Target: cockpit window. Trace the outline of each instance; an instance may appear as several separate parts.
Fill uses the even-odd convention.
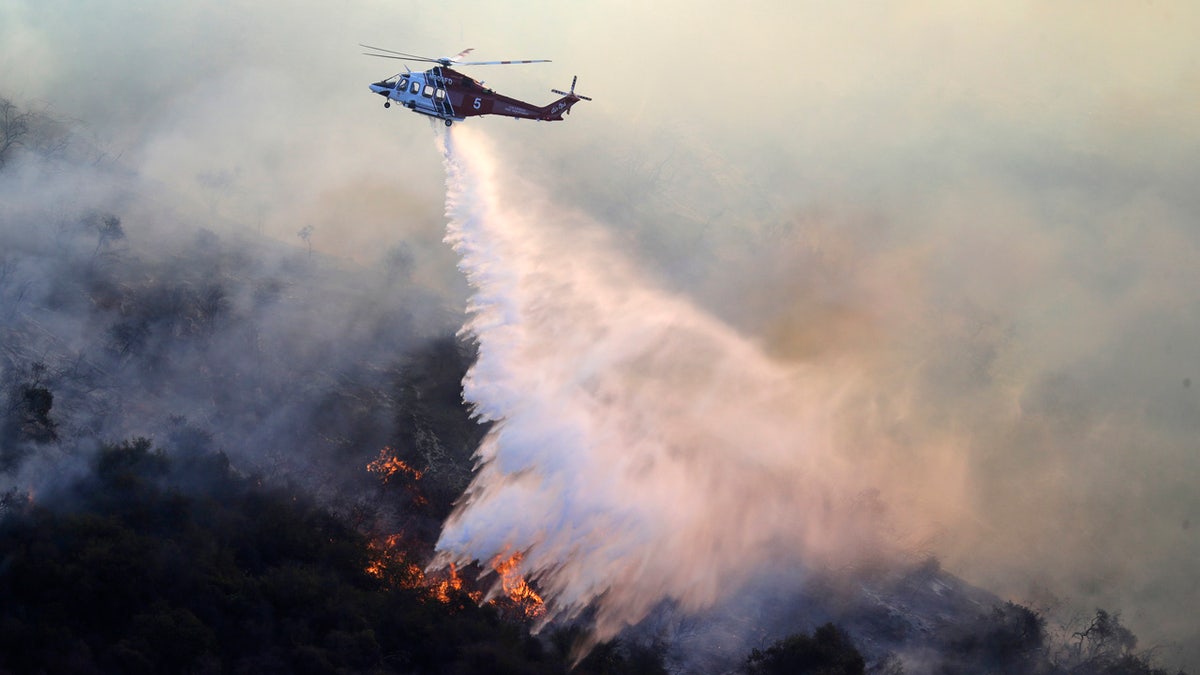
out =
[[[407,88],[408,84],[407,78],[401,78],[395,87],[396,91],[403,91]]]

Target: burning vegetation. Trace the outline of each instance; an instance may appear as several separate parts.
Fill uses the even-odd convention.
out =
[[[418,541],[407,541],[402,531],[373,539],[367,544],[372,554],[365,572],[387,584],[424,593],[426,597],[445,604],[455,602],[462,593],[475,603],[485,603],[514,618],[532,620],[544,618],[546,611],[544,600],[519,571],[523,557],[520,552],[496,557],[488,567],[497,576],[492,592],[485,594],[478,582],[490,575],[474,564],[476,581],[467,583],[454,562],[441,569],[427,569],[413,561],[429,546]],[[384,447],[376,459],[367,464],[367,471],[376,475],[383,486],[401,484],[412,495],[415,504],[424,505],[428,503],[421,493],[419,484],[424,472],[413,468],[397,457],[393,448]]]
[[[411,542],[399,534],[372,541],[301,493],[238,475],[221,453],[167,453],[142,439],[101,449],[85,473],[33,503],[24,498],[8,500],[0,514],[0,672],[291,672],[452,673],[502,672],[538,674],[567,673],[571,661],[557,633],[535,638],[521,622],[506,621],[504,609],[484,602],[458,568],[425,574],[405,550]],[[629,657],[609,650],[604,661],[582,663],[574,673],[663,672],[630,668]]]
[[[510,552],[465,568],[426,569],[439,529],[470,480],[473,453],[489,426],[471,419],[460,385],[476,351],[464,341],[428,322],[407,326],[395,319],[431,302],[420,289],[405,292],[384,276],[310,264],[313,260],[195,228],[192,236],[150,245],[125,232],[114,212],[67,222],[69,212],[15,199],[0,234],[7,252],[0,262],[0,302],[6,315],[1,369],[9,380],[0,391],[0,475],[13,479],[33,461],[42,470],[61,462],[55,480],[0,492],[0,673],[97,672],[613,673],[663,673],[663,650],[620,640],[600,645],[573,667],[572,646],[586,640],[585,625],[552,626],[535,637],[528,628],[548,614],[542,597],[523,573],[522,553]],[[1007,611],[947,636],[934,648],[959,650],[963,664],[1019,638],[1038,646],[1042,629]],[[1124,664],[1140,657],[1116,616],[1100,615],[1078,632],[1063,663]],[[340,494],[361,494],[363,464],[376,480],[371,502],[385,505],[360,517],[335,509]],[[20,123],[23,155],[58,145]],[[145,230],[189,231],[187,221],[155,223],[152,210],[140,209]],[[792,640],[754,662],[765,668],[809,643]],[[378,317],[362,331],[325,334],[323,326],[359,324],[343,317]],[[90,154],[77,168],[100,181],[113,179]],[[46,181],[92,150],[58,156]],[[141,438],[113,444],[132,428],[156,433],[163,445]],[[863,607],[861,626],[880,621],[881,613]],[[353,475],[345,485],[328,485],[329,477]],[[380,290],[351,298],[344,288]],[[200,413],[208,421],[197,427],[185,416]],[[0,153],[1,179],[12,156]],[[306,387],[295,387],[297,373],[308,373]],[[878,629],[848,632],[874,639]],[[0,109],[20,113],[0,97]]]
[[[499,556],[491,562],[491,566],[499,577],[502,594],[528,619],[537,619],[546,615],[546,609],[543,599],[524,578],[520,571],[520,567],[523,557],[521,553],[517,552],[508,557]]]
[[[367,545],[370,552],[370,559],[365,569],[368,574],[390,586],[417,591],[426,597],[445,604],[456,602],[458,594],[464,594],[477,604],[483,599],[483,593],[477,590],[464,589],[464,581],[454,564],[443,570],[427,571],[413,561],[412,551],[418,545],[405,543],[403,534],[394,534],[369,541]]]
[[[396,484],[401,484],[409,495],[414,506],[419,507],[429,506],[429,500],[425,497],[417,483],[423,477],[424,472],[416,469],[397,457],[395,451],[390,447],[384,447],[380,452],[378,458],[370,462],[367,466],[368,472],[375,474],[383,485]]]
[[[370,473],[378,474],[382,482],[386,484],[392,480],[398,473],[402,476],[410,476],[414,481],[422,479],[423,472],[413,468],[397,457],[394,450],[389,447],[384,447],[380,452],[379,457],[368,464],[367,469]]]

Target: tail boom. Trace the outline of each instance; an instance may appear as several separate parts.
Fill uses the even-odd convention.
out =
[[[577,76],[574,76],[569,91],[564,92],[553,88],[552,93],[558,94],[563,97],[542,108],[542,114],[538,119],[545,121],[559,121],[563,120],[563,115],[569,114],[570,110],[573,105],[581,100],[592,101],[590,97],[580,95],[575,93],[575,87],[577,80]]]

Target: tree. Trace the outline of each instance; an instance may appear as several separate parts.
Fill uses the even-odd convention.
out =
[[[58,440],[57,424],[50,416],[54,403],[54,393],[41,381],[47,366],[39,362],[30,366],[30,375],[22,381],[15,382],[5,394],[7,401],[0,419],[0,471],[5,471],[17,466],[27,453],[26,443],[46,444]]]
[[[27,111],[20,111],[14,103],[7,99],[0,97],[0,168],[6,163],[12,150],[21,143],[30,130],[31,113]]]
[[[949,629],[943,637],[945,669],[950,670],[971,667],[987,668],[1000,672],[1032,672],[1043,655],[1042,649],[1045,641],[1045,621],[1041,616],[1029,608],[1007,601],[1003,606],[993,607],[990,614],[981,614],[976,619],[963,621]]]
[[[797,673],[816,675],[851,675],[865,673],[865,661],[853,644],[847,634],[832,623],[826,623],[815,630],[812,636],[801,633],[791,635],[776,642],[765,651],[754,649],[746,662],[744,671],[750,675],[791,675]]]
[[[125,239],[125,233],[119,217],[110,213],[94,214],[87,219],[88,226],[95,231],[97,238],[97,246],[93,253],[93,258],[100,254],[101,250],[110,247],[113,243]]]
[[[314,229],[313,225],[306,225],[296,234],[306,243],[309,257],[311,258],[312,248],[311,243],[311,239]]]
[[[1082,673],[1106,675],[1168,675],[1167,671],[1153,665],[1153,655],[1151,651],[1135,652],[1138,640],[1132,631],[1120,623],[1120,614],[1110,613],[1103,609],[1098,609],[1087,626],[1072,634],[1074,642],[1067,651],[1067,658],[1060,663],[1068,673]]]

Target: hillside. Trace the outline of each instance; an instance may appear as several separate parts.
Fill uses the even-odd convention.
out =
[[[457,298],[412,280],[412,259],[402,246],[384,253],[374,266],[330,259],[310,250],[303,234],[291,246],[163,204],[172,201],[52,120],[8,105],[0,159],[0,493],[0,672],[566,672],[587,629],[587,614],[538,632],[537,582],[508,578],[501,559],[466,570],[427,570],[441,526],[475,471],[474,453],[487,430],[463,403],[461,384],[476,348],[457,334],[464,317]],[[789,672],[797,664],[837,663],[835,672],[1159,673],[1118,617],[1102,611],[1075,627],[1048,628],[1044,616],[969,585],[925,560],[869,569],[809,571],[774,594],[767,579],[750,606],[723,605],[697,615],[669,606],[588,655],[574,672]]]

